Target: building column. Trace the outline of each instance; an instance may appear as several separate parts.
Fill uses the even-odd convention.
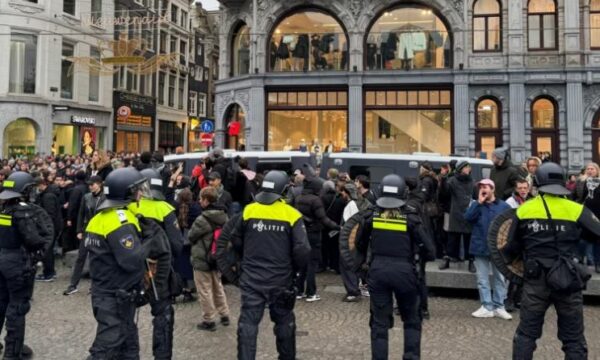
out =
[[[264,87],[260,84],[254,84],[250,91],[249,107],[246,111],[246,128],[249,134],[246,136],[247,144],[247,151],[264,151],[267,145],[265,143],[265,131],[269,131],[266,124],[265,108],[266,104]],[[268,149],[272,151],[276,149]]]
[[[509,87],[509,104],[510,108],[509,117],[509,122],[510,140],[508,146],[510,147],[513,163],[521,163],[527,155],[525,146],[526,142],[525,135],[525,104],[526,100],[525,87],[522,77],[518,79],[511,79]]]
[[[364,112],[363,103],[363,99],[362,78],[359,76],[351,76],[349,80],[348,109],[348,149],[352,152],[363,152],[363,137],[364,125],[363,116]]]
[[[569,170],[574,171],[580,170],[584,165],[584,145],[582,141],[584,137],[584,115],[583,92],[581,78],[580,74],[567,74],[566,111],[566,117],[569,121],[566,121],[567,133],[567,150],[568,154],[567,165]]]
[[[10,46],[11,36],[8,35],[11,34],[11,30],[9,26],[0,25],[0,33],[7,35],[0,36],[0,53],[7,54],[0,57],[0,96],[4,96],[8,93],[9,87],[10,65]]]
[[[469,155],[469,93],[468,76],[463,74],[455,76],[454,87],[454,114],[453,118],[454,128],[454,139],[452,153],[464,155]]]
[[[580,22],[579,1],[564,1],[564,29],[565,63],[567,67],[576,67],[580,66],[582,61],[581,54],[580,27]]]
[[[508,47],[509,57],[508,66],[511,68],[522,68],[524,65],[524,37],[523,14],[523,2],[519,1],[508,1]]]

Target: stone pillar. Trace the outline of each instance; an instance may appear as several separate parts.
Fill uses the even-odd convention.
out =
[[[11,32],[10,26],[0,25],[0,33],[7,35],[0,36],[0,53],[5,54],[5,55],[0,57],[0,96],[4,96],[8,93],[9,89],[10,60],[10,46],[11,36],[8,36]]]
[[[510,79],[509,92],[509,104],[510,108],[509,119],[510,143],[504,145],[510,147],[513,161],[513,163],[521,163],[527,155],[526,153],[525,124],[525,106],[526,100],[524,80],[522,75]]]
[[[253,80],[253,85],[250,91],[249,108],[248,106],[246,117],[246,128],[249,129],[249,135],[246,136],[248,142],[247,147],[247,151],[264,151],[267,145],[265,142],[265,131],[267,131],[265,111],[265,92],[263,87],[259,80]],[[271,150],[278,150],[276,149],[268,149]]]
[[[508,28],[508,43],[509,59],[508,63],[510,68],[520,68],[524,66],[524,50],[525,46],[524,41],[524,37],[523,10],[524,2],[518,1],[508,1],[508,26],[504,28]]]
[[[567,67],[577,67],[581,65],[582,58],[581,57],[581,45],[580,40],[579,1],[572,1],[566,0],[564,3],[564,36],[565,58],[565,63]]]
[[[469,102],[470,104],[469,94],[468,75],[455,75],[454,88],[454,115],[453,119],[454,127],[454,149],[451,149],[453,153],[464,155],[469,155]]]
[[[584,113],[582,81],[580,73],[568,73],[567,76],[566,109],[567,143],[568,158],[567,163],[569,170],[576,171],[580,169],[584,166],[584,145],[582,141],[584,133]]]
[[[363,103],[362,78],[359,76],[351,76],[349,80],[348,109],[348,147],[351,152],[363,152],[363,139],[364,123],[363,116],[364,112]]]

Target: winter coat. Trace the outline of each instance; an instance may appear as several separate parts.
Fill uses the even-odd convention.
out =
[[[450,198],[449,221],[448,232],[465,233],[471,233],[471,224],[464,219],[464,213],[474,196],[475,189],[473,180],[470,175],[455,175],[444,182],[441,192]]]
[[[340,226],[327,217],[323,203],[317,194],[319,190],[314,182],[306,182],[302,193],[295,200],[294,207],[302,214],[307,233],[314,232],[320,232],[324,226],[330,229],[336,229]]]
[[[510,197],[515,189],[516,181],[520,178],[519,174],[519,170],[513,166],[509,160],[505,160],[501,166],[494,166],[491,171],[490,178],[495,184],[495,194],[496,198],[504,200]]]
[[[221,207],[225,208],[226,213],[227,211],[228,213],[230,209],[233,201],[231,194],[226,190],[225,189],[223,185],[219,185],[221,186],[217,189],[218,200],[217,198],[217,204]]]
[[[202,211],[201,215],[197,217],[192,225],[188,235],[189,240],[192,245],[191,254],[191,262],[194,270],[207,272],[211,270],[207,261],[207,251],[210,251],[214,230],[218,227],[223,227],[228,220],[228,217],[225,211],[219,207],[208,207]]]
[[[78,218],[79,210],[81,206],[83,197],[88,191],[86,184],[78,181],[70,193],[68,201],[66,220],[72,222],[72,226],[76,226]]]
[[[592,211],[596,217],[600,216],[600,178],[588,178],[585,182],[585,186],[583,190],[583,205]]]
[[[112,173],[113,168],[111,164],[109,163],[104,164],[106,165],[101,166],[98,170],[96,175],[100,176],[105,182],[106,178],[111,171]]]
[[[438,183],[434,173],[430,172],[427,172],[419,177],[420,183],[419,185],[421,193],[422,191],[425,195],[425,202],[435,201],[437,193]]]
[[[48,186],[45,191],[40,193],[38,199],[38,203],[49,215],[52,218],[54,227],[55,234],[59,234],[63,228],[63,224],[62,207],[59,200],[60,190],[55,186]]]
[[[511,208],[516,209],[526,201],[530,199],[530,196],[528,196],[524,199],[517,193],[515,192],[510,198],[506,200],[506,202]]]
[[[346,202],[335,190],[322,193],[321,200],[325,209],[327,217],[339,225],[341,222],[343,212],[346,205]]]
[[[464,218],[473,225],[469,251],[470,254],[474,256],[488,256],[490,255],[487,243],[488,230],[495,217],[511,207],[503,201],[496,199],[494,202],[490,203],[479,204],[477,201],[473,200],[464,215]]]
[[[96,213],[98,206],[104,201],[105,195],[101,189],[97,195],[90,192],[84,195],[78,212],[78,218],[76,226],[76,233],[84,233],[86,227],[89,222]]]

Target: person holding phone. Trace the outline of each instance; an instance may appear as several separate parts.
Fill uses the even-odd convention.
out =
[[[481,306],[478,310],[472,313],[472,316],[478,318],[486,318],[497,317],[507,320],[511,320],[512,316],[504,309],[504,302],[507,292],[507,286],[504,277],[490,260],[490,255],[487,243],[488,230],[494,218],[505,210],[510,209],[510,206],[503,201],[496,198],[494,193],[495,185],[493,181],[489,179],[483,179],[477,183],[478,193],[477,200],[472,201],[464,216],[467,221],[472,225],[472,231],[469,252],[474,258],[477,277],[477,283],[480,296]],[[493,290],[490,285],[489,276],[491,269],[493,282]]]

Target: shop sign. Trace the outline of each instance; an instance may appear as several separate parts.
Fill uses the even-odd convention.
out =
[[[213,142],[213,134],[211,133],[201,133],[201,141],[202,145],[207,146],[211,146]]]
[[[74,115],[71,117],[71,121],[73,124],[86,125],[95,125],[95,121],[96,119],[92,117],[86,117]]]
[[[153,120],[156,115],[156,106],[153,97],[144,96],[122,92],[114,92],[113,100],[113,104],[115,111],[116,125],[124,125],[148,127],[153,127]]]
[[[213,133],[215,128],[214,121],[207,119],[206,119],[202,121],[200,127],[202,132],[205,133]]]

